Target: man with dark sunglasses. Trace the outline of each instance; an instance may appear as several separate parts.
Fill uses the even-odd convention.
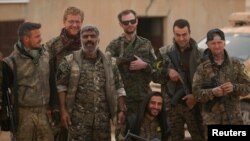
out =
[[[135,11],[130,9],[126,9],[128,10],[124,10],[118,14],[119,25],[123,28],[124,32],[122,35],[115,39],[110,42],[106,49],[106,53],[111,55],[115,59],[119,69],[121,76],[123,80],[125,90],[127,94],[126,100],[127,104],[127,111],[120,112],[121,114],[126,112],[126,117],[136,112],[140,104],[144,98],[146,94],[148,94],[151,90],[149,84],[151,80],[151,70],[153,63],[155,59],[154,51],[150,41],[149,40],[139,36],[136,33],[138,23],[138,19]],[[118,121],[118,129],[124,124],[124,121]],[[117,129],[116,132],[119,132]]]

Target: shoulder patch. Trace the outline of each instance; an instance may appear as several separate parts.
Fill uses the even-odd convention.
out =
[[[161,59],[159,62],[158,60],[155,64],[155,68],[158,70],[160,70],[162,67],[163,61]]]

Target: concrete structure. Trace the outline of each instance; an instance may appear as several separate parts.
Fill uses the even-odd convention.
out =
[[[246,0],[0,0],[0,30],[5,29],[9,22],[16,21],[22,22],[25,21],[40,22],[42,26],[43,43],[51,38],[58,35],[63,25],[62,20],[64,10],[69,6],[75,6],[81,8],[85,14],[84,24],[88,24],[90,23],[98,26],[101,32],[101,41],[100,46],[103,50],[111,40],[121,34],[122,31],[118,23],[117,15],[121,10],[129,8],[136,10],[141,20],[139,24],[140,30],[139,34],[148,38],[154,42],[153,44],[157,49],[164,44],[172,43],[172,26],[175,19],[184,18],[190,20],[192,36],[198,41],[207,31],[209,29],[213,27],[222,27],[227,25],[227,19],[231,12],[245,11]],[[15,36],[15,30],[11,35],[7,35],[1,31],[0,32],[0,42],[5,41],[6,36]],[[28,1],[24,3],[1,3],[1,1]],[[0,51],[4,50],[2,49],[10,43],[0,44]],[[17,30],[17,24],[13,27],[8,27]],[[1,22],[6,23],[1,26]]]

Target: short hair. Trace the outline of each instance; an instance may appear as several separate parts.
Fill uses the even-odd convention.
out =
[[[41,27],[41,24],[39,23],[25,22],[21,24],[18,29],[18,34],[19,40],[23,38],[25,36],[30,36],[31,33],[29,33],[33,30],[42,28]]]
[[[191,30],[190,29],[190,25],[188,21],[184,19],[179,19],[175,21],[173,26],[173,30],[174,32],[174,27],[176,27],[176,26],[180,28],[183,28],[187,26],[188,28],[189,33]]]
[[[81,17],[81,23],[84,19],[84,12],[79,9],[80,8],[73,7],[69,7],[65,10],[63,18],[63,21],[66,21],[67,20],[67,16],[70,15],[80,15]]]
[[[118,19],[121,23],[122,21],[122,16],[127,15],[131,13],[135,16],[136,19],[137,17],[137,15],[135,11],[131,9],[127,9],[122,11],[118,14]]]
[[[97,27],[93,25],[87,25],[83,26],[83,27],[80,32],[81,34],[81,36],[84,32],[89,31],[94,31],[96,34],[98,38],[99,34],[99,31]]]

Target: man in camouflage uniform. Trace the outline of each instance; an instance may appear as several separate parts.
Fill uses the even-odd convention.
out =
[[[244,96],[250,93],[250,80],[247,74],[245,66],[238,59],[229,57],[225,48],[225,37],[223,32],[219,29],[213,29],[207,32],[207,42],[208,48],[205,59],[206,59],[203,63],[199,65],[194,76],[193,83],[193,92],[197,100],[202,103],[202,113],[203,121],[205,125],[218,124],[233,124],[238,125],[243,124],[239,101],[240,101],[240,96]],[[208,132],[205,132],[206,137]]]
[[[46,45],[48,48],[50,55],[50,59],[56,59],[56,65],[58,65],[65,56],[70,54],[74,51],[79,50],[81,46],[80,37],[80,30],[83,23],[84,17],[84,13],[79,9],[75,7],[68,7],[65,11],[64,13],[63,20],[64,27],[62,29],[60,35],[52,39],[46,43]]]
[[[106,52],[111,54],[112,57],[116,58],[116,62],[118,66],[123,81],[127,96],[126,98],[127,108],[127,114],[129,115],[136,112],[145,95],[151,91],[149,84],[151,80],[151,67],[155,59],[154,54],[153,48],[150,41],[140,36],[136,35],[136,31],[138,20],[135,11],[131,10],[125,10],[118,14],[118,19],[122,28],[123,28],[124,32],[122,35],[110,42],[106,49]]]
[[[199,105],[197,105],[194,97],[192,91],[192,80],[193,76],[202,56],[202,51],[198,49],[197,45],[194,39],[190,38],[190,26],[188,21],[184,19],[179,19],[174,22],[173,29],[174,37],[173,44],[163,47],[159,49],[160,53],[157,60],[153,74],[153,78],[155,82],[162,84],[161,89],[162,94],[166,97],[167,108],[168,118],[171,125],[171,135],[172,141],[180,141],[184,140],[184,125],[186,124],[191,135],[193,141],[203,141],[204,139],[200,112]]]
[[[124,122],[125,116],[123,112],[125,109],[125,92],[123,85],[117,66],[112,64],[111,57],[107,57],[98,49],[99,39],[99,30],[94,26],[90,25],[88,26],[84,26],[81,31],[81,37],[82,49],[74,52],[63,60],[59,67],[57,85],[59,94],[61,118],[63,126],[69,130],[69,140],[74,141],[111,141],[111,130],[110,119],[112,119],[118,114],[118,121]],[[116,107],[118,105],[118,112]]]
[[[151,81],[151,67],[155,59],[154,52],[153,48],[150,41],[140,36],[136,35],[136,31],[138,22],[138,19],[135,10],[124,10],[118,14],[118,19],[121,27],[123,28],[124,32],[122,35],[115,39],[110,42],[106,49],[106,52],[116,59],[116,64],[117,64],[123,81],[127,96],[126,95],[127,110],[126,115],[128,116],[132,114],[137,112],[137,109],[142,101],[145,95],[151,91],[149,84]],[[116,138],[120,132],[120,128],[124,125],[120,124],[116,127]]]
[[[68,137],[64,136],[67,135],[67,131],[65,129],[61,129],[61,132],[58,132],[59,128],[58,129],[59,115],[58,102],[56,86],[55,79],[57,71],[58,66],[62,60],[65,56],[70,54],[74,51],[79,50],[81,46],[80,37],[80,30],[83,23],[84,17],[84,13],[79,8],[75,7],[69,7],[64,11],[63,22],[64,26],[61,31],[60,35],[52,39],[45,44],[48,49],[50,57],[50,71],[51,69],[50,78],[50,85],[52,86],[51,93],[52,98],[50,102],[51,108],[52,108],[49,112],[51,113],[52,111],[52,115],[51,124],[57,126],[52,126],[55,133],[55,140],[56,140],[62,141]]]
[[[164,99],[161,93],[157,92],[152,92],[152,93],[146,96],[141,104],[140,108],[141,108],[137,113],[132,116],[130,116],[128,121],[129,121],[126,125],[126,131],[130,130],[130,133],[134,134],[142,138],[150,140],[155,139],[157,139],[163,141],[167,141],[168,129],[167,124],[167,120],[165,106]],[[132,140],[134,138],[130,136],[129,136]]]
[[[24,22],[26,23],[21,24],[18,30],[18,34],[19,38],[18,42],[14,45],[14,50],[11,55],[3,59],[2,65],[3,69],[1,71],[3,74],[3,82],[0,88],[0,94],[6,95],[9,87],[12,91],[13,101],[16,122],[15,126],[17,126],[16,137],[16,141],[53,141],[53,134],[51,129],[49,123],[46,112],[49,104],[50,92],[50,88],[48,83],[49,79],[49,55],[47,51],[40,45],[41,41],[41,35],[40,31],[41,25],[36,23]]]

